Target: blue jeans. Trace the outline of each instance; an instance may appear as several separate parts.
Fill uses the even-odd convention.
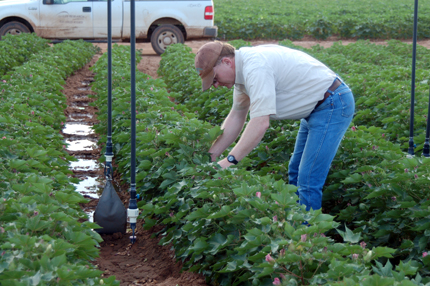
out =
[[[350,89],[346,84],[342,83],[334,92],[328,91],[332,94],[324,100],[322,104],[315,108],[307,118],[301,119],[299,132],[296,139],[295,148],[289,164],[289,183],[298,187],[297,194],[298,194],[300,203],[306,205],[306,210],[312,209],[316,210],[321,208],[322,200],[322,189],[329,171],[331,163],[337,151],[341,141],[353,117],[355,106],[354,98]]]

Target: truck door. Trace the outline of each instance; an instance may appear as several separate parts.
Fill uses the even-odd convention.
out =
[[[93,0],[93,18],[94,34],[94,38],[107,38],[107,0]],[[112,38],[121,38],[123,17],[123,0],[111,0],[112,10]]]
[[[41,37],[50,38],[66,39],[87,38],[94,38],[93,25],[93,10],[92,6],[93,1],[81,0],[58,0],[48,1],[44,0],[40,7],[40,25],[38,33]],[[46,4],[46,2],[52,2],[52,4]]]

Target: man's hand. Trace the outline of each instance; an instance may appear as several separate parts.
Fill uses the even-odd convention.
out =
[[[221,169],[225,169],[235,164],[228,162],[227,158],[225,158],[218,162],[218,164],[223,168]]]

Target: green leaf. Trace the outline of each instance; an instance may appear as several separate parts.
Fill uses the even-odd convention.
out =
[[[412,266],[412,260],[410,260],[406,263],[403,263],[403,261],[400,261],[399,265],[396,266],[396,270],[400,272],[401,271],[405,273],[407,275],[411,275],[411,276],[416,274],[418,269],[418,267],[416,267]]]
[[[356,243],[357,243],[360,241],[361,233],[354,234],[345,224],[345,232],[338,229],[336,229],[338,233],[342,236],[345,242]]]
[[[190,249],[194,250],[196,254],[200,254],[201,253],[209,247],[209,245],[205,240],[204,238],[197,238],[193,246]]]
[[[231,210],[230,207],[225,205],[226,206],[222,206],[221,210],[215,213],[214,213],[207,217],[208,219],[212,219],[219,218],[226,216],[230,213]]]
[[[387,247],[377,247],[373,249],[372,248],[373,253],[372,258],[375,259],[382,257],[392,258],[392,256],[391,254],[395,252],[395,250],[391,248]]]
[[[348,177],[344,180],[341,181],[341,182],[346,184],[357,183],[361,182],[363,179],[361,175],[356,173]]]
[[[381,262],[375,261],[377,267],[373,266],[372,267],[374,272],[382,276],[389,277],[393,276],[392,275],[392,265],[389,260],[388,260],[385,266],[383,266]]]
[[[191,221],[199,219],[206,218],[210,215],[209,210],[210,212],[210,208],[208,205],[204,205],[202,208],[198,209],[187,216],[186,219]]]
[[[272,267],[264,267],[263,271],[262,271],[256,276],[259,278],[270,275],[271,274],[276,270]]]

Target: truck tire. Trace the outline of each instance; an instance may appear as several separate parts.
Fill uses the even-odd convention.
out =
[[[7,34],[18,35],[22,33],[30,33],[30,31],[28,27],[22,23],[20,22],[14,21],[4,24],[0,29],[0,40],[1,38],[1,37],[6,35]]]
[[[159,55],[161,55],[169,45],[177,43],[184,43],[184,37],[180,29],[173,25],[161,25],[154,30],[151,36],[151,44],[155,52]]]

